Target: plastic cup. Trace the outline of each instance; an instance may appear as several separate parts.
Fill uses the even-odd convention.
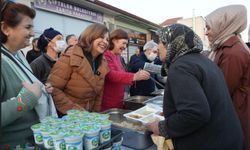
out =
[[[44,146],[45,148],[50,149],[54,148],[54,145],[53,140],[50,134],[55,130],[56,130],[56,128],[46,125],[41,128],[41,132],[43,136]]]
[[[41,131],[42,123],[40,123],[38,124],[33,125],[32,124],[31,129],[33,132],[34,139],[36,144],[41,145],[43,144],[43,137],[41,133]]]
[[[48,116],[46,117],[40,121],[45,124],[49,124],[53,122],[55,122],[56,118],[57,120],[58,118],[54,116]]]
[[[101,126],[96,126],[96,125],[94,126],[86,126],[86,128],[84,130],[85,135],[84,136],[84,142],[85,150],[90,150],[95,148],[98,147],[99,143],[99,133],[101,128],[99,127]]]
[[[64,138],[64,133],[63,131],[58,129],[59,130],[56,130],[52,132],[51,131],[51,136],[53,140],[54,148],[56,150],[66,150],[66,146]]]
[[[72,131],[70,131],[64,134],[64,138],[66,145],[66,149],[69,150],[83,150],[83,133],[76,132]]]
[[[70,109],[72,110],[68,110],[67,113],[66,111],[67,115],[71,115],[80,114],[82,111],[75,109]]]
[[[101,121],[96,124],[99,124],[101,128],[100,133],[100,142],[101,144],[110,140],[111,138],[111,122],[107,120],[103,121]]]

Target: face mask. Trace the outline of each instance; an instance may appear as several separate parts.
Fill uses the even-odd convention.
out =
[[[153,53],[151,53],[151,54],[147,56],[147,59],[150,61],[154,61],[157,56],[157,54]]]
[[[55,45],[54,50],[58,53],[63,51],[64,49],[65,51],[66,45],[66,44],[64,40],[60,40],[56,41],[56,47]]]

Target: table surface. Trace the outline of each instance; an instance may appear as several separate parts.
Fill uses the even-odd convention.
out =
[[[153,144],[153,145],[149,147],[146,149],[144,150],[156,150],[157,148],[155,144]],[[124,150],[135,150],[135,149],[124,146],[121,146],[121,149]]]

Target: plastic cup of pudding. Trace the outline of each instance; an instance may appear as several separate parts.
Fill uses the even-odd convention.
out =
[[[53,140],[51,136],[51,133],[55,130],[57,130],[57,128],[49,126],[50,125],[44,125],[46,126],[42,126],[41,131],[43,138],[44,146],[46,149],[50,149],[54,148],[54,145]]]
[[[92,112],[90,113],[86,116],[87,118],[95,121],[95,120],[99,120],[97,119],[101,116],[100,115],[99,113]]]
[[[111,138],[111,122],[108,120],[103,120],[105,121],[100,121],[96,123],[101,127],[100,134],[99,133],[100,137],[100,142],[101,144],[110,140]]]
[[[83,150],[83,136],[84,134],[79,132],[73,131],[69,131],[64,134],[64,138],[66,145],[66,149],[69,150]]]
[[[36,144],[41,145],[43,144],[43,137],[41,133],[41,128],[43,124],[41,123],[37,123],[39,124],[35,124],[31,126],[31,129],[33,132],[34,139]]]
[[[66,146],[64,138],[64,131],[59,129],[57,130],[55,130],[51,132],[51,136],[53,140],[54,148],[56,150],[66,150]]]
[[[71,109],[66,112],[68,114],[66,115],[71,115],[80,114],[82,111],[75,109]]]
[[[90,150],[95,148],[98,147],[99,143],[99,133],[101,128],[99,128],[101,127],[97,125],[89,126],[85,125],[87,126],[84,128],[83,127],[84,133],[84,144],[85,150]]]
[[[97,119],[104,120],[109,120],[109,116],[110,118],[109,114],[100,114],[99,118]]]
[[[42,123],[47,124],[54,123],[56,120],[57,119],[59,118],[52,116],[48,116],[41,120]]]
[[[63,121],[60,125],[61,128],[67,128],[73,124],[71,121],[65,120],[67,121]]]

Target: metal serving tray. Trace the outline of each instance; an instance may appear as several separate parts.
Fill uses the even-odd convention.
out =
[[[156,96],[164,95],[164,89],[160,89],[158,90],[157,90],[151,93],[151,95]]]
[[[153,104],[161,107],[162,109],[163,107],[163,96],[157,96],[152,98],[151,98],[144,102],[144,104]]]
[[[131,112],[131,110],[127,110],[123,109],[112,108],[112,109],[107,110],[101,113],[109,114],[110,115],[109,120],[111,120],[113,122],[120,123],[124,121],[126,121],[126,119],[123,115],[123,114]]]
[[[144,102],[153,97],[147,96],[132,96],[124,100],[125,109],[132,110],[136,110],[144,106],[145,106]]]
[[[116,129],[124,131],[123,132],[123,140],[122,145],[135,149],[145,149],[153,144],[151,137],[151,133],[145,130],[143,131],[138,131],[134,129],[130,128],[127,127],[129,126],[124,127],[117,125],[120,123],[124,122],[128,124],[131,124],[127,120],[123,115],[123,114],[131,112],[131,110],[118,109],[114,108],[116,109],[110,109],[103,112],[102,113],[108,114],[110,115],[109,119],[113,122],[112,127],[112,129]],[[141,124],[137,126],[142,126]]]

